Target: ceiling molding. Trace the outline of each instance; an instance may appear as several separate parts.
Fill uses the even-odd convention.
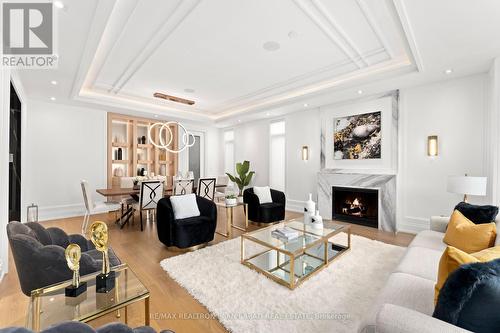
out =
[[[387,72],[400,70],[404,68],[412,68],[412,63],[407,59],[394,59],[390,61],[375,65],[346,74],[331,80],[326,80],[320,83],[300,89],[296,89],[287,93],[272,97],[240,108],[232,111],[218,113],[214,118],[216,120],[220,120],[232,116],[238,115],[251,110],[266,107],[274,107],[275,104],[282,103],[288,100],[296,99],[306,95],[318,93],[324,90],[330,89],[349,82],[358,80],[361,81],[373,75],[381,74]]]
[[[408,43],[410,50],[409,54],[413,56],[413,59],[416,65],[419,72],[423,72],[424,68],[421,56],[415,38],[414,32],[409,20],[406,8],[404,4],[403,0],[392,0],[392,4],[393,4],[396,12],[399,17],[400,22]]]
[[[391,46],[388,42],[384,36],[382,31],[378,25],[370,10],[366,4],[365,0],[356,0],[358,5],[374,33],[377,37],[379,41],[383,46],[391,59],[395,58],[395,53]]]
[[[312,22],[317,25],[324,34],[359,68],[365,68],[368,64],[362,60],[358,60],[359,55],[356,50],[342,34],[337,30],[336,26],[338,26],[333,20],[333,19],[325,10],[325,6],[318,7],[315,0],[294,0],[295,3]]]
[[[110,20],[114,20],[116,16],[119,16],[116,23],[112,24],[108,23],[102,36],[108,36],[107,40],[111,44],[107,47],[101,44],[99,46],[99,50],[102,50],[104,54],[98,61],[98,63],[95,69],[95,75],[89,83],[89,86],[94,86],[96,82],[96,79],[100,77],[103,67],[107,62],[110,55],[123,35],[126,27],[129,23],[132,16],[135,12],[138,6],[139,0],[133,0],[133,2],[118,1],[118,5],[114,8],[113,12],[110,16]],[[116,13],[120,11],[120,15]]]
[[[144,47],[142,47],[140,52],[127,67],[127,69],[117,78],[113,84],[113,88],[110,92],[117,94],[123,87],[140,68],[156,51],[161,44],[169,37],[197,6],[202,0],[179,0],[178,4],[162,25],[148,41]]]
[[[299,82],[303,80],[309,80],[314,79],[315,75],[323,74],[327,75],[327,72],[331,72],[337,70],[342,67],[349,65],[354,65],[350,59],[345,59],[344,61],[337,63],[332,64],[322,68],[317,69],[308,73],[303,74],[289,79],[285,81],[278,83],[272,85],[258,90],[245,95],[240,96],[224,102],[215,108],[223,112],[229,108],[233,108],[238,106],[241,102],[252,98],[256,98],[266,93],[272,93],[273,90],[278,90],[287,86],[292,85]],[[376,56],[382,53],[386,53],[386,50],[381,48],[382,49],[377,49],[362,55],[366,60],[373,56]],[[282,93],[296,88],[292,87],[282,92]]]

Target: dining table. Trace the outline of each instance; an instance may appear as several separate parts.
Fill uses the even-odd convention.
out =
[[[97,193],[107,198],[114,197],[129,196],[140,195],[140,186],[136,186],[132,188],[123,188],[117,187],[100,189],[96,189]],[[133,207],[130,206],[125,210],[122,209],[121,215],[116,221],[120,226],[122,229],[126,223],[127,224],[129,220],[133,215],[134,211]],[[168,195],[173,193],[173,186],[164,186],[164,194]],[[217,184],[216,183],[215,188],[218,189],[227,187],[227,185]],[[197,187],[193,185],[193,193],[197,193]]]

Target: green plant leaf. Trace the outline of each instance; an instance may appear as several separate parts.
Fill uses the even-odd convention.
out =
[[[250,167],[250,163],[249,161],[245,161],[242,163],[237,163],[236,168],[236,170],[242,180],[245,178],[247,173],[248,173]]]
[[[252,178],[255,173],[256,172],[252,171],[246,176],[244,183],[244,186],[248,186],[250,183]]]
[[[236,178],[232,175],[228,173],[225,174],[230,178],[230,180],[235,183],[236,183]]]

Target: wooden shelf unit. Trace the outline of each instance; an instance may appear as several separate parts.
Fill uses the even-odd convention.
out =
[[[134,117],[112,113],[108,113],[108,119],[107,170],[108,188],[116,187],[120,187],[120,173],[124,177],[133,177],[138,175],[138,171],[143,168],[147,171],[149,176],[153,173],[157,175],[167,176],[168,185],[172,185],[172,177],[176,172],[178,168],[178,155],[156,147],[148,141],[148,131],[150,126],[159,120]],[[177,149],[178,145],[178,132],[177,125],[173,124],[170,128],[174,136],[169,148],[173,149]],[[115,160],[115,151],[122,148],[122,160]],[[159,127],[156,127],[152,134],[157,143],[159,138]],[[145,138],[146,144],[141,143],[143,135]],[[123,171],[116,171],[119,167]],[[165,136],[164,140],[170,139]],[[168,137],[168,132],[164,135]]]

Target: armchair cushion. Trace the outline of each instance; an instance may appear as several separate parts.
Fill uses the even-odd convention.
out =
[[[43,333],[154,333],[157,331],[148,326],[142,326],[133,329],[121,323],[109,323],[95,330],[87,324],[75,321],[69,321],[56,324],[40,332]],[[0,329],[0,333],[34,333],[31,330],[20,327],[9,327]],[[172,331],[168,330],[164,330],[160,333],[175,333]]]
[[[175,219],[177,220],[199,216],[200,214],[197,203],[195,194],[187,194],[185,195],[171,196],[170,199]]]
[[[271,194],[271,191],[269,187],[270,186],[260,187],[255,186],[253,189],[256,196],[258,197],[260,205],[261,204],[271,203],[273,202]]]

